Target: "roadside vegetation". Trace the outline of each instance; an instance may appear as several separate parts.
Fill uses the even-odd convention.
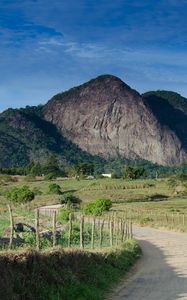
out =
[[[8,252],[0,254],[0,266],[1,270],[0,285],[0,298],[5,300],[14,299],[33,300],[37,299],[44,300],[68,299],[75,300],[98,300],[103,299],[105,294],[112,288],[129,269],[141,255],[140,249],[136,242],[132,240],[124,243],[123,247],[104,252],[91,252],[76,250],[70,250],[66,251],[61,248],[56,248],[51,251],[47,251],[40,253],[32,250],[28,250],[23,252]]]

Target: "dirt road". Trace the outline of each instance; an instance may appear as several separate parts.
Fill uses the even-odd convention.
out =
[[[135,237],[139,242],[144,254],[143,257],[136,267],[137,269],[134,273],[134,275],[130,275],[130,278],[122,283],[108,299],[109,300],[168,300],[187,299],[187,234],[177,233],[147,228],[138,228],[134,228]]]

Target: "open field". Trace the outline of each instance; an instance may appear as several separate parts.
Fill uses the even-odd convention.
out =
[[[110,215],[118,214],[120,216],[124,216],[130,219],[134,222],[143,225],[149,225],[159,227],[166,227],[183,231],[187,231],[187,195],[174,195],[174,191],[169,185],[167,179],[149,180],[135,180],[128,181],[121,179],[104,179],[86,180],[64,179],[59,179],[52,182],[59,184],[63,193],[72,192],[82,200],[82,204],[92,201],[98,198],[108,198],[112,200],[113,204]],[[15,222],[26,222],[33,226],[34,224],[35,216],[34,209],[42,206],[56,204],[60,202],[61,195],[48,194],[49,185],[52,181],[44,181],[39,178],[35,181],[31,182],[26,182],[24,177],[18,177],[18,182],[8,182],[5,184],[0,186],[0,235],[4,234],[9,224],[9,218],[6,206],[8,202],[6,198],[6,194],[13,186],[20,187],[27,184],[32,190],[36,190],[37,194],[34,200],[27,204],[17,205],[12,205]],[[47,215],[42,216],[41,228],[51,227],[51,217]]]

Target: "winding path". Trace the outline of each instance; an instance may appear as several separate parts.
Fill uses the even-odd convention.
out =
[[[134,227],[134,233],[135,237],[138,241],[143,251],[143,257],[137,265],[135,270],[130,275],[129,279],[125,279],[115,291],[108,299],[109,300],[168,300],[187,299],[187,234],[164,231],[150,228],[144,228]]]

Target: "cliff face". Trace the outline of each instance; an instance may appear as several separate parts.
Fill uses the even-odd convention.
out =
[[[84,150],[90,153],[102,156],[106,158],[110,157],[115,158],[120,155],[130,159],[139,158],[147,160],[163,165],[177,165],[187,160],[187,154],[177,134],[166,125],[160,123],[158,119],[140,95],[116,77],[108,75],[101,76],[79,87],[53,97],[46,105],[43,110],[45,120],[54,124],[63,135]]]

